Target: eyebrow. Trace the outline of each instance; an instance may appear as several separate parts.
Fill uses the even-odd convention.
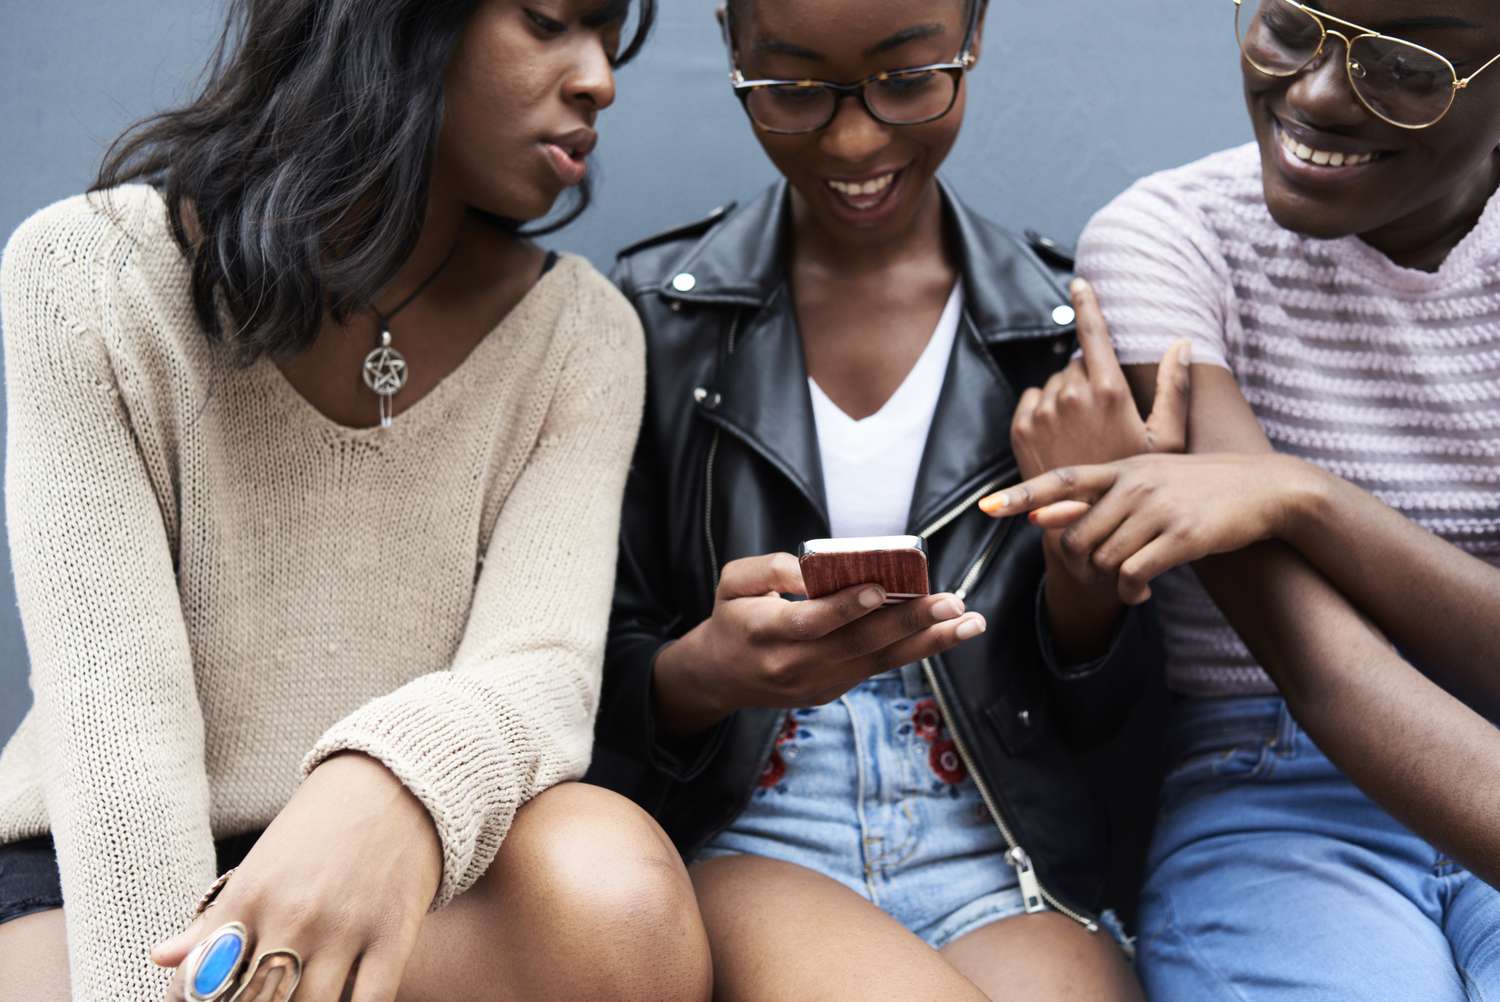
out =
[[[1450,16],[1426,16],[1387,22],[1376,27],[1383,33],[1387,33],[1431,29],[1454,29],[1479,30],[1484,26],[1464,19]]]
[[[947,28],[942,23],[929,23],[906,28],[876,43],[864,51],[865,56],[875,56],[889,52],[911,43],[943,34]],[[758,39],[754,47],[758,53],[780,55],[812,61],[827,61],[822,53],[794,43],[772,38]]]
[[[1484,26],[1456,16],[1442,15],[1427,15],[1382,22],[1368,27],[1383,34],[1406,31],[1441,29],[1460,29],[1479,30]],[[1332,17],[1338,16],[1326,10],[1322,3],[1307,3],[1306,6],[1319,13]]]
[[[915,41],[922,40],[943,34],[946,27],[940,23],[928,23],[907,28],[877,43],[866,50],[865,56],[875,56],[895,49]]]

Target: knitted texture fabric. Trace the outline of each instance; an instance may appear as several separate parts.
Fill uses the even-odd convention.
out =
[[[1251,144],[1142,180],[1106,207],[1090,222],[1079,247],[1079,271],[1095,284],[1123,364],[1156,364],[1176,338],[1193,339],[1193,361],[1229,368],[1276,450],[1302,457],[1363,488],[1442,538],[1491,563],[1500,564],[1500,195],[1493,196],[1481,218],[1435,273],[1402,268],[1356,237],[1322,242],[1285,230],[1274,221],[1264,203],[1259,150]],[[1178,691],[1201,695],[1272,693],[1276,690],[1188,568],[1168,573],[1153,586],[1167,634],[1169,684]]]
[[[624,483],[644,397],[644,344],[635,311],[585,260],[565,255],[451,375],[383,430],[346,428],[321,415],[268,360],[238,368],[203,336],[190,304],[188,263],[170,237],[163,202],[151,188],[134,186],[62,202],[32,217],[13,236],[0,267],[8,408],[6,491],[9,536],[36,703],[0,757],[0,843],[52,832],[62,876],[74,998],[160,1002],[169,977],[146,960],[149,946],[181,929],[215,874],[213,838],[264,828],[287,802],[305,772],[340,750],[364,751],[385,763],[428,809],[442,841],[443,873],[434,908],[468,888],[489,866],[519,805],[553,784],[581,776],[589,762]],[[402,346],[421,365],[420,339]]]

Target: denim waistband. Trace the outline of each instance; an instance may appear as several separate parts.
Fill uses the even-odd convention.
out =
[[[1166,747],[1170,762],[1178,762],[1204,754],[1238,746],[1272,742],[1287,748],[1298,734],[1299,728],[1282,698],[1277,696],[1240,696],[1208,698],[1184,698],[1173,704],[1166,737]]]
[[[882,686],[900,686],[900,690],[907,699],[919,699],[931,693],[923,666],[914,662],[889,670],[868,678],[861,685],[873,691],[879,691]]]

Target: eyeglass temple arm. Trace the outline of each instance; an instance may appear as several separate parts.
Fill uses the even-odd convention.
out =
[[[729,74],[731,82],[736,84],[743,81],[743,77],[735,61],[735,50],[732,29],[732,16],[727,2],[720,5],[721,21],[721,32],[726,51],[726,55],[729,66]]]
[[[1462,89],[1467,88],[1470,83],[1483,72],[1500,61],[1500,53],[1497,53],[1494,57],[1474,72],[1470,74],[1456,83],[1456,89]]]
[[[958,60],[967,64],[973,64],[974,58],[971,51],[978,25],[981,10],[989,0],[971,0],[969,17]],[[1237,4],[1241,1],[1236,0]]]

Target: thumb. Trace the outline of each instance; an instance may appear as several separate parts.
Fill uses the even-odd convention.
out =
[[[1191,391],[1190,374],[1192,343],[1184,338],[1174,343],[1158,367],[1156,391],[1151,413],[1146,423],[1146,435],[1149,451],[1156,453],[1174,453],[1186,451],[1187,433]]]
[[[152,962],[158,966],[173,968],[180,966],[200,939],[207,934],[206,913],[197,918],[178,934],[153,946],[149,955]]]
[[[721,598],[742,598],[763,596],[771,593],[804,595],[805,588],[798,559],[787,552],[738,559],[726,565],[721,573],[719,593]]]

